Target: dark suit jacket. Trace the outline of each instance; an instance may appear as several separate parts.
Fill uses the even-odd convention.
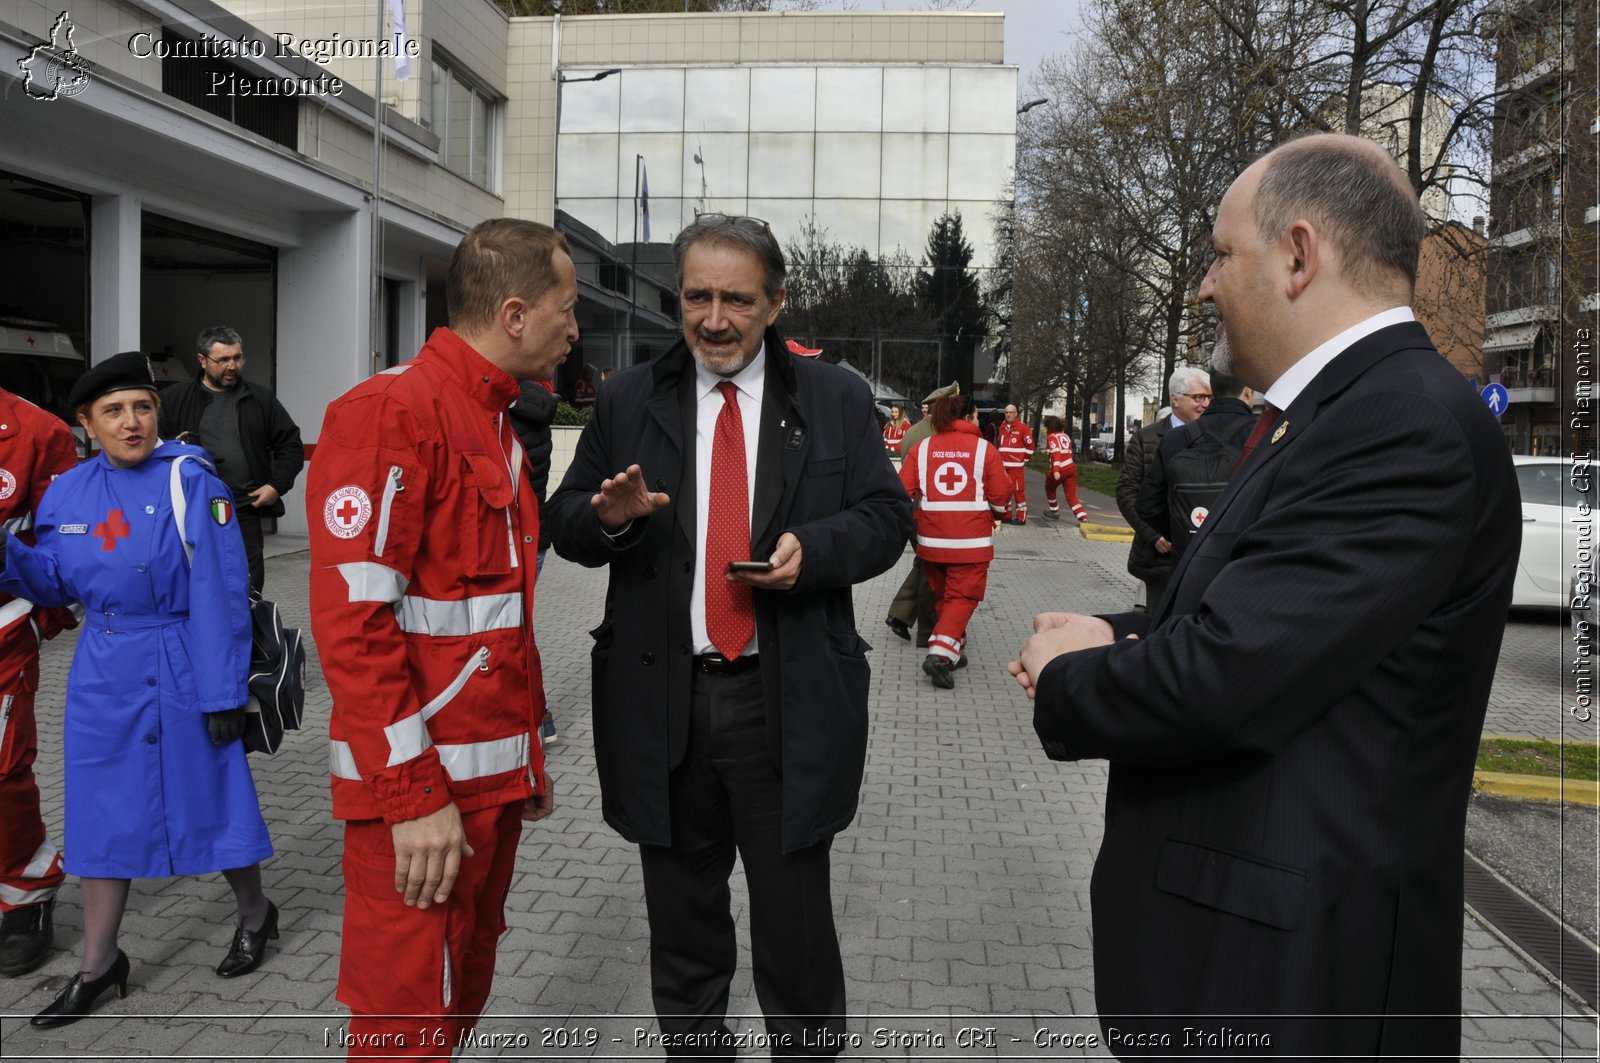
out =
[[[867,387],[837,367],[788,354],[776,330],[769,330],[752,521],[752,558],[766,558],[784,531],[794,532],[804,551],[800,580],[789,593],[755,591],[754,608],[772,754],[783,776],[783,844],[786,851],[811,845],[847,826],[855,811],[865,759],[869,647],[856,629],[850,588],[896,564],[913,529],[910,501],[885,453]],[[569,471],[543,511],[559,555],[587,566],[611,565],[604,620],[593,633],[593,701],[595,744],[606,821],[632,842],[669,844],[668,772],[681,760],[687,740],[692,652],[689,607],[695,559],[694,360],[681,342],[656,360],[616,373],[601,390]],[[613,540],[605,535],[589,502],[602,480],[637,462],[653,489],[669,494],[670,505]]]
[[[1170,427],[1170,416],[1164,416],[1137,431],[1124,449],[1123,464],[1116,490],[1116,499],[1119,510],[1136,534],[1130,549],[1127,565],[1128,572],[1143,581],[1158,580],[1170,574],[1177,561],[1171,554],[1163,555],[1156,551],[1155,544],[1161,534],[1143,519],[1137,511],[1137,501],[1141,485],[1148,469],[1154,461],[1162,442]],[[1152,600],[1147,606],[1153,610],[1158,603]]]
[[[1272,1030],[1274,1053],[1457,1053],[1459,1045],[1463,830],[1471,773],[1507,612],[1520,535],[1518,496],[1504,438],[1472,388],[1437,354],[1420,324],[1381,329],[1340,355],[1314,379],[1240,469],[1179,564],[1163,609],[1108,618],[1120,635],[1142,632],[1142,638],[1059,657],[1040,676],[1034,722],[1048,753],[1058,759],[1106,758],[1111,762],[1104,840],[1092,881],[1097,1001],[1103,1016],[1134,1014],[1330,1014],[1326,1019],[1227,1022],[1235,1030]],[[1129,1024],[1157,1030],[1195,1022]]]

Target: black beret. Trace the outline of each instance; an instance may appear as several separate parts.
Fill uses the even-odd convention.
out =
[[[75,407],[88,403],[106,394],[125,389],[144,388],[154,392],[158,390],[146,355],[136,350],[118,354],[92,367],[74,385],[68,397],[68,404]]]

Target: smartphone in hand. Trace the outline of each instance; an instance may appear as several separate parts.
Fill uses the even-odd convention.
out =
[[[728,566],[728,572],[752,572],[759,573],[770,572],[774,565],[769,561],[763,561],[750,560],[746,561],[729,561]]]

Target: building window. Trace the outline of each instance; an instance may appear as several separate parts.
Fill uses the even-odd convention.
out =
[[[432,129],[440,138],[441,160],[447,168],[477,185],[492,191],[495,183],[495,152],[499,103],[445,62],[435,58],[432,64]]]
[[[208,55],[204,46],[168,30],[163,32],[162,92],[295,151],[298,147],[299,96],[307,91],[303,79],[265,77],[228,60]]]

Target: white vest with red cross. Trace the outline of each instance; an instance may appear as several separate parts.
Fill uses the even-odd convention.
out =
[[[948,431],[918,442],[902,463],[901,476],[907,490],[919,500],[916,512],[918,556],[928,561],[951,563],[985,562],[993,558],[993,522],[1004,514],[1004,507],[1010,491],[1010,483],[998,453],[968,422],[958,422]]]

